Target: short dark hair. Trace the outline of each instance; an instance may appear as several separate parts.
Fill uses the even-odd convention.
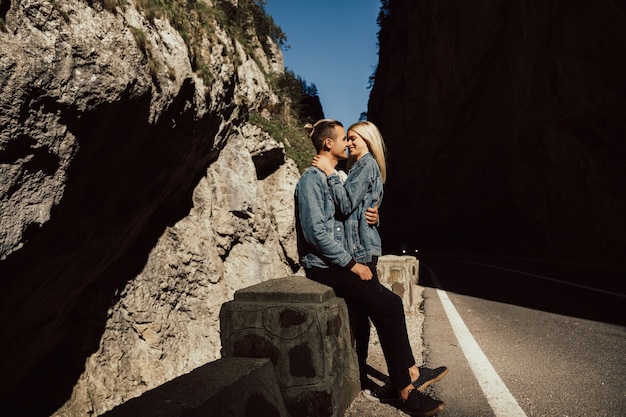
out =
[[[330,119],[322,119],[313,124],[308,124],[304,127],[310,130],[309,135],[315,148],[316,152],[318,152],[322,149],[324,140],[329,137],[333,139],[337,139],[334,137],[335,133],[334,131],[337,126],[343,127],[342,123],[336,120]]]

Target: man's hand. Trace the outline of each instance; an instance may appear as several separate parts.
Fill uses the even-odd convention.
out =
[[[349,270],[359,276],[361,280],[365,280],[366,281],[370,280],[374,277],[373,276],[372,272],[368,266],[358,263],[357,263]]]
[[[379,219],[378,206],[374,206],[376,207],[368,207],[365,213],[365,216],[367,224],[371,226],[377,226],[379,223]]]

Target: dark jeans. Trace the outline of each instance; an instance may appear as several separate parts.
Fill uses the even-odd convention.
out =
[[[306,270],[307,277],[315,281],[333,288],[337,296],[344,298],[349,308],[359,312],[356,318],[358,326],[364,326],[364,321],[369,317],[377,330],[382,350],[386,361],[391,382],[397,389],[403,389],[412,383],[407,369],[415,364],[414,358],[408,337],[403,304],[400,297],[379,283],[375,266],[370,265],[374,278],[369,281],[363,281],[355,274],[347,270],[338,268],[311,268]],[[358,327],[354,329],[357,343],[362,343],[364,327]],[[362,346],[356,351],[360,357],[363,353]],[[369,327],[367,327],[367,340],[369,340]],[[359,357],[359,362],[365,359]]]

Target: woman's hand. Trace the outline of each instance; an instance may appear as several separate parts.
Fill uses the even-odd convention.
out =
[[[380,221],[379,219],[378,206],[374,206],[376,207],[368,207],[365,213],[365,218],[368,225],[373,226],[378,226]]]
[[[331,164],[330,160],[326,157],[322,155],[317,155],[313,158],[312,165],[318,168],[322,171],[328,176],[335,172],[334,168]]]

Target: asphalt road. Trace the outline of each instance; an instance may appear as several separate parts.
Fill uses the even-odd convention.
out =
[[[420,254],[420,285],[424,286],[424,333],[425,357],[431,366],[448,365],[450,374],[435,385],[430,393],[446,402],[447,408],[439,416],[487,417],[562,416],[572,417],[593,416],[617,417],[626,415],[626,273],[620,271],[520,260],[467,257],[451,259],[435,255]]]

